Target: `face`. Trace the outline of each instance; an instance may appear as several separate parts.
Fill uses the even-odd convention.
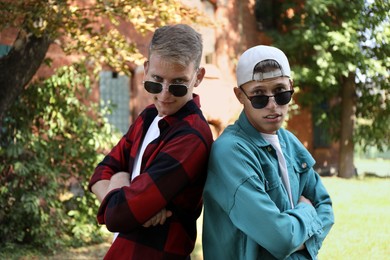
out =
[[[144,67],[145,72],[144,79],[146,81],[150,81],[160,83],[162,84],[163,88],[161,92],[156,94],[150,94],[157,109],[160,117],[174,114],[190,100],[192,99],[193,88],[198,86],[204,77],[205,72],[204,68],[195,68],[194,62],[187,66],[172,62],[164,58],[157,54],[151,54],[149,61],[145,62]],[[186,85],[188,87],[187,92],[184,96],[176,96],[169,92],[168,87],[172,84]]]
[[[272,96],[281,92],[292,90],[292,85],[289,78],[285,77],[279,77],[258,81],[251,81],[241,86],[242,90],[238,88],[233,89],[237,98],[244,107],[244,111],[250,122],[259,132],[269,134],[276,134],[276,131],[282,126],[288,111],[288,104],[282,105],[278,105],[275,101],[274,97],[270,97],[268,102],[265,107],[258,109],[254,108],[247,96],[251,97],[258,95],[263,95]]]

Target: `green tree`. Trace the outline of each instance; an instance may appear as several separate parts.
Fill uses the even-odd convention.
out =
[[[119,71],[128,72],[130,63],[139,61],[143,59],[135,44],[127,39],[118,31],[117,26],[121,23],[127,23],[140,33],[146,33],[155,29],[155,27],[169,23],[186,22],[203,22],[204,18],[196,9],[192,9],[182,5],[179,0],[99,0],[93,1],[59,0],[2,0],[0,4],[0,32],[10,28],[18,31],[17,37],[9,53],[0,59],[0,90],[2,94],[0,98],[0,128],[4,114],[30,81],[43,61],[50,44],[56,43],[68,54],[80,54],[87,57],[90,62],[95,62],[96,67],[104,63]]]
[[[279,12],[278,33],[270,32],[275,40],[275,45],[280,46],[287,54],[292,64],[295,83],[303,90],[299,100],[302,105],[310,106],[313,110],[317,124],[329,130],[335,140],[339,141],[340,146],[339,165],[339,176],[346,178],[354,177],[355,171],[353,160],[354,154],[354,145],[358,143],[365,147],[375,146],[382,151],[390,146],[389,126],[390,122],[390,86],[389,82],[390,64],[390,2],[381,0],[369,1],[360,0],[352,1],[305,0],[299,5],[294,1],[285,1]],[[321,110],[322,104],[327,104],[329,110]]]

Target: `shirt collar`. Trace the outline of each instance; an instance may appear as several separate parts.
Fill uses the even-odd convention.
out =
[[[179,121],[191,114],[196,113],[200,113],[200,99],[199,95],[195,94],[193,94],[193,99],[189,100],[183,107],[178,110],[175,114],[167,116],[160,120],[159,125],[160,127],[164,128],[169,126],[172,125],[178,121]],[[157,111],[155,107],[153,108]]]

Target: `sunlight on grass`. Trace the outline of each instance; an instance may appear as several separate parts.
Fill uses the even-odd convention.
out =
[[[357,156],[354,160],[355,165],[357,169],[358,173],[359,176],[370,175],[375,175],[381,177],[389,177],[390,175],[390,160],[382,159],[381,158],[371,159],[357,158]]]

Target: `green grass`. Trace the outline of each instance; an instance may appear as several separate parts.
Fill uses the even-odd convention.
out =
[[[369,178],[348,180],[337,178],[323,178],[323,181],[329,192],[333,201],[335,216],[335,224],[327,237],[319,254],[319,259],[389,259],[390,253],[390,179]]]

